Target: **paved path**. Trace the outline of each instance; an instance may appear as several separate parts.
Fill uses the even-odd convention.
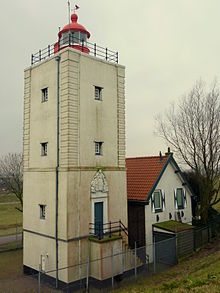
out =
[[[0,236],[0,245],[3,244],[14,242],[16,242],[16,235],[8,235],[6,236]],[[22,233],[18,233],[17,236],[17,240],[20,241],[21,241],[22,237]]]

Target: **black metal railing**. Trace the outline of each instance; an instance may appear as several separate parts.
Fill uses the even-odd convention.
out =
[[[111,238],[114,234],[115,235],[121,236],[121,234],[123,230],[122,222],[121,221],[111,222],[111,221],[107,223],[90,223],[89,226],[89,230],[90,236],[92,236],[99,239],[100,240],[107,237]]]
[[[45,48],[31,55],[31,65],[37,64],[38,63],[52,56],[63,49],[67,47],[78,48],[80,51],[113,63],[118,63],[118,52],[115,52],[106,48],[99,46],[95,43],[95,44],[90,43],[82,38],[80,39],[74,36],[74,34],[70,34],[63,38],[57,42],[51,45],[49,45]]]
[[[97,238],[100,240],[104,238],[104,237],[108,237],[111,238],[113,234],[114,235],[122,236],[122,233],[124,233],[128,239],[133,240],[131,241],[136,242],[136,240],[129,232],[127,227],[123,224],[121,220],[118,221],[105,223],[90,223],[89,226],[89,235]]]

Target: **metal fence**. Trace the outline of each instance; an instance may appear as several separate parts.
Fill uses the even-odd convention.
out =
[[[188,255],[199,248],[201,248],[217,235],[217,230],[214,230],[214,226],[209,225],[208,227],[195,228],[192,239],[182,234],[168,239],[152,243],[147,246],[131,248],[125,246],[122,251],[112,251],[105,257],[93,259],[89,257],[83,262],[70,266],[60,266],[58,275],[61,276],[63,272],[69,271],[69,275],[72,275],[73,282],[69,284],[60,283],[58,288],[64,292],[70,292],[79,290],[81,292],[92,292],[98,288],[103,292],[108,292],[114,289],[122,287],[129,282],[135,281],[142,276],[147,277],[153,274],[161,272],[178,263],[178,258]],[[42,270],[42,264],[39,265],[38,282],[38,288],[40,293],[41,284],[48,280],[48,275],[54,277],[56,273],[56,270]],[[105,268],[107,276],[102,275],[103,280],[105,280],[104,287],[97,279],[101,278],[101,275],[95,274],[94,270],[99,267]],[[53,279],[53,286],[56,285],[55,279]],[[182,238],[184,241],[180,242]],[[76,282],[73,280],[79,280]]]
[[[65,36],[62,41],[63,42],[59,41],[51,45],[49,45],[45,48],[31,55],[31,65],[37,64],[38,63],[49,58],[54,55],[54,54],[67,47],[69,47],[76,48],[82,52],[89,54],[89,55],[103,59],[106,61],[114,63],[118,63],[118,61],[119,57],[118,52],[115,52],[107,48],[103,47],[100,46],[95,43],[94,44],[87,41],[82,40],[84,39],[79,39],[72,34]]]
[[[158,241],[142,247],[138,247],[136,242],[134,250],[124,243],[122,249],[110,250],[107,255],[98,258],[93,255],[84,256],[81,262],[68,266],[63,263],[59,262],[59,266],[58,275],[61,281],[65,275],[71,276],[70,284],[58,282],[59,292],[70,292],[74,291],[85,292],[108,292],[113,289],[120,288],[143,277],[148,277],[153,274],[159,273],[178,263],[178,259],[185,253],[186,255],[191,252],[191,247],[193,247],[192,251],[196,251],[207,244],[211,240],[219,234],[219,225],[214,222],[205,227],[196,227],[192,234],[194,238],[186,237],[184,233],[175,236],[166,240]],[[51,264],[51,267],[41,263],[37,267],[32,276],[35,279],[31,283],[37,292],[44,292],[45,289],[56,287],[56,274],[55,265]],[[4,250],[16,249],[22,246],[22,238],[17,226],[15,228],[14,241],[4,243]],[[106,273],[101,276],[96,269],[102,267]],[[102,282],[97,281],[101,279],[105,280],[104,287]],[[21,283],[23,278],[28,278],[24,275],[20,280]]]

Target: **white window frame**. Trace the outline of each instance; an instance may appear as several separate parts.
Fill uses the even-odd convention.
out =
[[[95,155],[97,156],[101,156],[103,152],[103,142],[97,141],[95,141]]]
[[[100,101],[102,101],[102,92],[103,88],[99,86],[94,86],[94,94],[95,100]]]
[[[41,156],[47,156],[48,154],[48,142],[42,142],[41,145]]]
[[[42,204],[39,204],[40,210],[40,218],[41,220],[45,220],[46,218],[46,205]]]
[[[163,212],[165,209],[165,193],[163,189],[157,189],[153,192],[152,197],[152,211],[156,213],[159,212]],[[158,193],[159,191],[160,197],[160,207],[156,208],[155,205],[155,193]]]
[[[185,208],[186,208],[187,204],[186,191],[184,188],[180,187],[179,187],[175,189],[174,192],[174,202],[176,210],[181,210]],[[184,206],[178,206],[177,191],[179,189],[183,190],[182,191],[183,205]]]
[[[49,101],[48,100],[48,87],[43,88],[41,89],[42,97],[42,103]]]

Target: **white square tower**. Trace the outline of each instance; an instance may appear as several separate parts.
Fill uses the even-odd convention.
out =
[[[127,207],[125,153],[125,68],[118,64],[118,54],[88,43],[87,39],[90,35],[86,29],[77,23],[77,16],[73,13],[71,25],[67,25],[59,34],[59,40],[55,45],[32,55],[32,65],[24,71],[24,135],[23,144],[24,166],[24,219],[23,223],[24,237],[24,271],[34,270],[38,271],[40,263],[44,271],[54,271],[47,274],[58,281],[70,283],[85,277],[86,268],[77,265],[86,261],[91,248],[89,237],[92,227],[92,234],[104,237],[105,231],[105,223],[121,221],[127,227]]]

